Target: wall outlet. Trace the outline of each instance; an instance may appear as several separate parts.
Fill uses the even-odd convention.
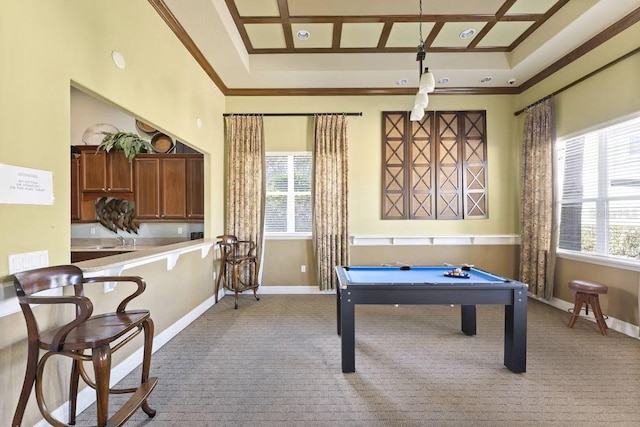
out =
[[[49,266],[48,250],[43,250],[26,253],[8,255],[9,274],[30,270],[37,268]]]
[[[300,271],[303,273],[307,272],[306,271],[306,265],[301,265]]]
[[[95,235],[96,233],[96,229],[95,227],[91,227],[90,229],[90,233],[91,235]]]
[[[178,235],[182,235],[183,231],[182,227],[178,227],[177,231]]]

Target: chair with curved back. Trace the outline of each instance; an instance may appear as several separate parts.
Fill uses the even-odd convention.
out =
[[[147,398],[157,383],[157,378],[149,378],[154,327],[148,310],[127,310],[127,304],[144,292],[146,285],[142,278],[135,276],[106,276],[90,278],[84,277],[82,270],[72,264],[35,269],[14,274],[14,284],[19,303],[26,321],[28,336],[28,352],[25,379],[11,426],[17,427],[21,425],[27,403],[34,385],[38,408],[47,422],[54,426],[75,425],[78,386],[80,378],[96,391],[97,426],[122,426],[140,406],[149,417],[155,416],[155,411],[148,406]],[[72,359],[69,393],[69,423],[65,424],[56,418],[48,411],[43,394],[43,375],[46,363],[53,356],[65,356]],[[111,368],[111,355],[141,333],[144,335],[144,350],[140,385],[134,388],[111,389],[109,385]],[[120,302],[115,312],[93,315],[93,305],[90,299],[84,295],[84,284],[97,282],[134,282],[138,288]],[[70,321],[49,331],[40,331],[32,306],[41,304],[75,305],[75,317]],[[128,401],[109,418],[109,393],[115,394],[132,393]],[[50,296],[37,294],[42,291],[73,286],[73,295]],[[89,376],[82,362],[92,362],[94,381]],[[40,349],[45,352],[40,356]]]
[[[238,240],[236,236],[230,235],[219,235],[217,243],[221,250],[220,271],[216,281],[215,298],[216,304],[218,300],[218,293],[221,282],[225,288],[233,292],[235,297],[235,309],[238,309],[238,294],[248,290],[253,290],[254,296],[258,302],[257,290],[259,286],[258,279],[258,274],[259,264],[256,253],[256,243],[245,240]]]

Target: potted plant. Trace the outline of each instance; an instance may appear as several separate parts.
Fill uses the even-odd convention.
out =
[[[139,153],[143,151],[151,153],[154,152],[154,147],[150,142],[140,138],[137,134],[126,132],[114,132],[116,133],[103,132],[105,136],[97,149],[101,149],[109,153],[112,149],[123,150],[126,158],[130,161]]]

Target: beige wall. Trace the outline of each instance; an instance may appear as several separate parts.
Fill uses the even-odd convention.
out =
[[[120,0],[105,2],[11,0],[3,3],[0,15],[1,90],[0,99],[0,163],[53,171],[54,206],[0,205],[0,223],[4,224],[0,249],[0,281],[8,279],[8,255],[39,250],[48,250],[50,265],[69,262],[70,228],[70,182],[68,165],[70,137],[70,85],[80,87],[131,114],[158,126],[206,153],[205,177],[211,184],[205,193],[206,220],[205,229],[213,235],[222,229],[222,208],[219,202],[222,197],[223,120],[224,97],[174,35],[148,2]],[[111,61],[111,51],[119,49],[126,58],[127,66],[121,71]],[[202,128],[196,126],[196,117],[202,118]]]
[[[0,204],[1,243],[0,248],[0,283],[10,283],[7,258],[10,254],[48,250],[50,265],[69,263],[70,257],[70,186],[69,163],[70,128],[70,87],[74,86],[116,105],[124,111],[158,126],[205,153],[205,178],[208,183],[205,191],[206,233],[214,236],[222,230],[223,126],[224,97],[147,1],[114,0],[107,2],[60,0],[54,2],[34,0],[9,0],[2,3],[0,19],[0,163],[52,171],[55,200],[54,206],[11,205]],[[142,303],[152,309],[157,334],[213,294],[211,275],[212,258],[191,262],[189,257],[180,260],[175,271],[161,273],[158,265],[140,270],[150,285]],[[0,387],[3,397],[0,401],[0,421],[7,424],[13,415],[24,373],[25,329],[21,313],[0,317]],[[113,49],[120,50],[128,62],[124,71],[115,67],[110,57]],[[32,397],[24,425],[31,425],[40,419]],[[65,392],[64,386],[46,387],[60,396],[49,403],[56,408]],[[117,295],[118,291],[100,298],[96,310],[106,309],[107,303]],[[49,324],[59,319],[58,312],[40,310]],[[202,118],[202,128],[196,126],[196,117]]]
[[[363,112],[363,117],[348,117],[349,159],[349,196],[350,234],[435,235],[464,234],[513,234],[518,232],[517,145],[513,139],[515,122],[512,118],[514,106],[512,96],[439,96],[430,96],[429,110],[487,110],[487,122],[489,178],[489,218],[485,220],[455,221],[387,221],[381,219],[381,111],[407,111],[412,107],[414,99],[410,96],[308,97],[227,97],[227,112]],[[295,136],[302,139],[299,150],[309,146],[308,134],[299,129],[302,123],[311,123],[299,117],[278,118],[278,127],[268,124],[273,118],[266,117],[265,122],[265,143],[267,151],[282,150],[282,142],[289,130],[290,123]]]

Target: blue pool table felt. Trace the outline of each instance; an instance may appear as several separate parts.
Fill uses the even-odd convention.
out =
[[[473,267],[467,270],[462,271],[462,273],[467,273],[470,277],[451,277],[444,274],[458,268],[455,266],[413,266],[407,267],[395,266],[391,267],[387,266],[374,267],[366,266],[349,266],[345,272],[350,284],[413,284],[435,283],[450,284],[472,284],[470,283],[482,284],[501,283],[510,282],[510,280],[496,275],[491,274]]]

